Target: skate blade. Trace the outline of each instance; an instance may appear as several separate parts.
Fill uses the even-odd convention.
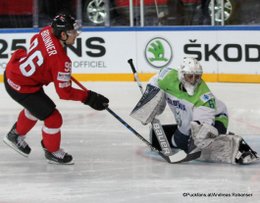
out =
[[[55,165],[74,165],[73,159],[71,162],[66,163],[62,163],[51,160],[47,160],[47,163]]]
[[[259,160],[260,160],[260,158],[258,157],[254,158],[250,157],[245,157],[243,160],[243,164],[245,165],[253,163]]]

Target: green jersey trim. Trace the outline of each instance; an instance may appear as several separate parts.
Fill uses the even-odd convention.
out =
[[[159,87],[167,93],[179,99],[182,99],[187,101],[191,103],[196,107],[203,106],[208,107],[213,109],[216,108],[216,104],[214,95],[211,92],[206,84],[202,79],[196,90],[194,95],[192,96],[188,95],[188,93],[180,89],[180,85],[181,83],[178,77],[178,70],[174,69],[165,68],[160,71],[159,75],[158,82]]]

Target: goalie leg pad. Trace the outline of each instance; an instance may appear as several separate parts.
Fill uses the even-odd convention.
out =
[[[216,162],[228,163],[235,164],[236,162],[236,156],[239,150],[240,141],[243,139],[240,136],[236,135],[219,135],[208,147],[202,150],[201,159],[202,160]]]
[[[158,115],[163,112],[164,109],[166,105],[165,94],[163,91],[156,87],[151,85],[147,85],[147,87],[142,97],[134,108],[130,114],[130,116],[140,121],[145,125],[152,122],[156,115]]]
[[[200,160],[216,162],[228,163],[235,164],[246,164],[254,162],[259,159],[256,154],[245,142],[240,135],[221,135],[216,138],[215,139],[213,143],[206,148],[202,150],[202,154],[201,155]]]

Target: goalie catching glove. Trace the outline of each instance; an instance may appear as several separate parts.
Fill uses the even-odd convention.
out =
[[[85,102],[83,103],[87,105],[88,105],[94,109],[100,111],[106,109],[108,107],[109,99],[104,96],[93,91],[89,91],[88,94],[88,96]]]
[[[191,127],[192,137],[194,141],[194,143],[198,148],[203,149],[209,146],[219,134],[217,129],[213,126],[205,123],[203,124],[199,124],[198,122],[194,121],[191,122]]]

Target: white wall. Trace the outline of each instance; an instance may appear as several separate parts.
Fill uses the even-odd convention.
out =
[[[258,76],[260,72],[260,28],[256,27],[226,27],[218,29],[211,27],[179,27],[175,28],[167,28],[113,29],[100,29],[92,30],[84,28],[82,32],[74,46],[77,51],[67,50],[74,64],[73,72],[79,74],[91,74],[132,73],[127,60],[132,58],[139,72],[144,73],[156,73],[160,67],[167,66],[174,67],[180,64],[184,56],[193,56],[199,58],[204,69],[205,73],[216,75],[227,74],[233,74]],[[29,40],[34,33],[30,31],[26,32],[17,31],[17,32],[0,31],[0,74],[2,74],[5,66],[13,51],[18,45],[28,47]],[[154,55],[147,50],[152,47],[153,42],[157,43],[156,40],[161,42],[164,49],[164,60],[158,61],[148,62],[147,58],[154,58]]]

